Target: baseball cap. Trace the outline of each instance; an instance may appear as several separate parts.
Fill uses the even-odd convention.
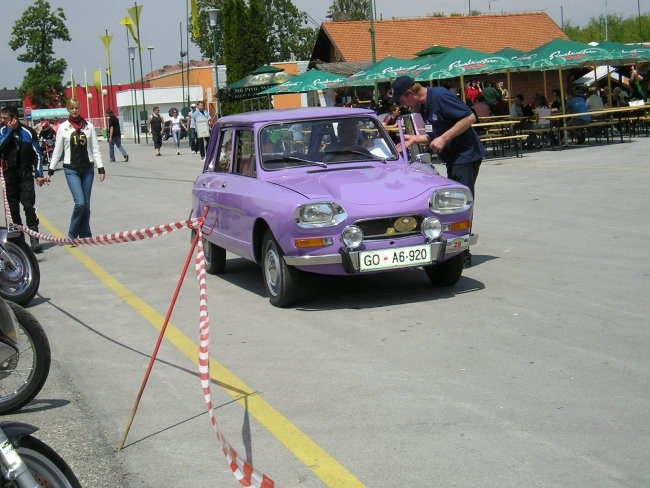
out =
[[[391,103],[398,103],[401,96],[415,84],[415,80],[411,77],[406,75],[401,75],[394,80],[392,87],[393,91],[393,95],[391,99]]]
[[[198,106],[194,103],[192,103],[191,106],[191,108]]]

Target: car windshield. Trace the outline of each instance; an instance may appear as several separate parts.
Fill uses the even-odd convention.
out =
[[[393,143],[381,123],[373,117],[352,117],[308,120],[268,125],[262,128],[259,133],[259,148],[263,169],[272,170],[298,166],[325,166],[338,163],[366,161],[384,162],[398,159],[398,154]]]

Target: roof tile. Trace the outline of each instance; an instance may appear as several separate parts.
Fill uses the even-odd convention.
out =
[[[432,17],[405,19],[379,20],[375,21],[375,37],[376,59],[381,60],[388,56],[393,56],[405,58],[415,57],[416,53],[434,45],[453,47],[461,46],[486,52],[495,52],[506,47],[527,51],[531,50],[555,38],[569,39],[554,21],[545,12],[532,13],[468,16]],[[322,28],[333,45],[342,56],[335,61],[363,61],[371,59],[370,21],[348,21],[346,22],[323,22]]]

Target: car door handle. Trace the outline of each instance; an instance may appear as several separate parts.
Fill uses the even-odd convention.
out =
[[[227,182],[225,180],[223,183],[222,181],[221,187],[224,188],[227,186]]]

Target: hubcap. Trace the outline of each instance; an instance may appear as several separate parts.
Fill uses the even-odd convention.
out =
[[[265,271],[267,286],[269,291],[273,296],[277,296],[281,272],[279,266],[279,257],[273,245],[269,245],[266,252]]]

